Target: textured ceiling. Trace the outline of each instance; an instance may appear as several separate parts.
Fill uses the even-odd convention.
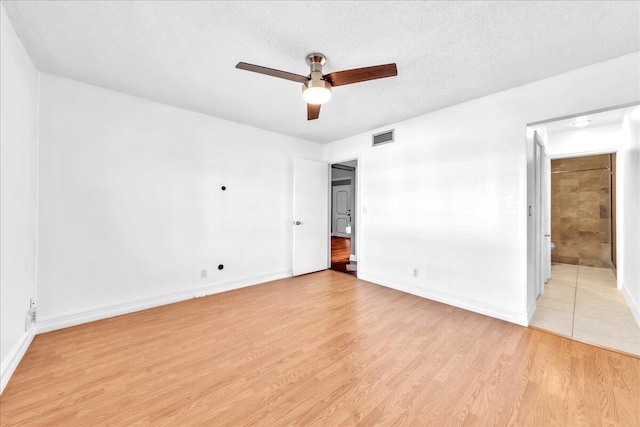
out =
[[[127,2],[7,1],[2,3],[38,70],[98,86],[321,143],[329,142],[479,97],[640,50],[640,7],[638,2],[230,2]],[[323,106],[319,120],[307,122],[300,84],[233,68],[240,61],[307,75],[306,54],[317,51],[327,55],[326,72],[397,62],[399,76],[335,88],[331,102]]]

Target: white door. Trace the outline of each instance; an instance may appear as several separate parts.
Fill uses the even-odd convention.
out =
[[[544,284],[549,280],[551,267],[550,246],[550,161],[545,149],[544,143],[539,134],[535,131],[534,135],[535,187],[534,194],[535,198],[534,203],[535,211],[534,226],[535,230],[534,273],[534,281],[536,298],[544,291]]]
[[[328,210],[329,197],[328,193],[329,173],[329,164],[301,159],[294,159],[294,206],[293,229],[293,275],[300,275],[328,268],[329,248],[328,244],[329,226]]]
[[[332,236],[343,237],[350,237],[351,235],[347,228],[351,223],[351,185],[338,185],[332,187]]]

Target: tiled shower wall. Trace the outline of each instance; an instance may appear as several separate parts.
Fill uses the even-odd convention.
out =
[[[610,188],[610,171],[606,168],[610,167],[610,155],[603,155],[551,160],[551,240],[557,247],[552,253],[552,262],[607,268],[611,268],[611,211]],[[584,169],[597,169],[587,171]],[[560,173],[552,172],[567,171]]]

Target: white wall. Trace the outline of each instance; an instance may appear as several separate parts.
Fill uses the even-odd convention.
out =
[[[595,126],[579,129],[574,129],[561,132],[549,132],[547,148],[550,158],[555,159],[565,157],[574,157],[615,152],[621,147],[621,134],[620,123],[606,125]]]
[[[323,149],[317,144],[157,103],[42,73],[40,109],[40,200],[38,297],[40,314],[39,331],[53,329],[124,312],[291,275],[292,266],[293,158],[298,157],[319,160]],[[200,279],[200,270],[208,268],[208,278]],[[218,264],[224,264],[224,271],[217,270]]]
[[[0,203],[1,267],[0,271],[1,375],[0,392],[4,388],[33,336],[33,331],[25,332],[25,321],[29,308],[30,298],[35,295],[36,211],[36,172],[37,98],[38,74],[6,14],[4,7],[0,5],[1,13],[0,83],[1,99],[0,115],[1,131],[0,144],[1,180]]]
[[[640,110],[640,107],[628,108],[623,120],[621,133],[622,145],[616,156],[616,173],[624,178],[616,183],[618,196],[621,205],[617,212],[617,237],[618,241],[617,264],[617,274],[621,289],[639,326],[640,326],[640,116],[640,111],[636,111],[634,117],[633,110]]]
[[[521,324],[527,324],[527,309],[536,298],[527,289],[529,279],[527,236],[533,225],[526,214],[533,192],[533,147],[526,144],[526,124],[538,121],[640,100],[639,73],[640,53],[635,53],[482,98],[332,143],[324,146],[324,158],[328,161],[360,156],[360,205],[358,270],[360,278]],[[395,127],[397,142],[371,148],[371,134]],[[419,268],[419,278],[412,277],[412,268]]]

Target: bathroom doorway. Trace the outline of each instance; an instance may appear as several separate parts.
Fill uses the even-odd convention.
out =
[[[352,160],[331,165],[331,171],[330,236],[331,243],[330,264],[332,270],[352,275],[357,277],[357,261],[355,237],[356,229],[356,222],[357,160]]]
[[[551,159],[550,176],[550,224],[551,266],[550,278],[535,302],[535,311],[530,322],[531,326],[581,341],[635,355],[640,355],[640,316],[630,288],[638,285],[626,283],[617,275],[617,266],[626,265],[626,271],[633,274],[635,268],[620,250],[626,248],[620,244],[622,230],[635,227],[634,223],[620,221],[620,206],[627,208],[634,203],[625,192],[627,206],[617,189],[625,185],[633,185],[633,177],[637,175],[638,164],[628,157],[633,152],[638,124],[633,117],[638,107],[633,106],[570,117],[535,126],[535,131],[543,135],[545,149]],[[624,174],[618,175],[620,157],[624,159]],[[538,209],[533,209],[534,215],[538,215]],[[536,175],[540,173],[536,163]]]

